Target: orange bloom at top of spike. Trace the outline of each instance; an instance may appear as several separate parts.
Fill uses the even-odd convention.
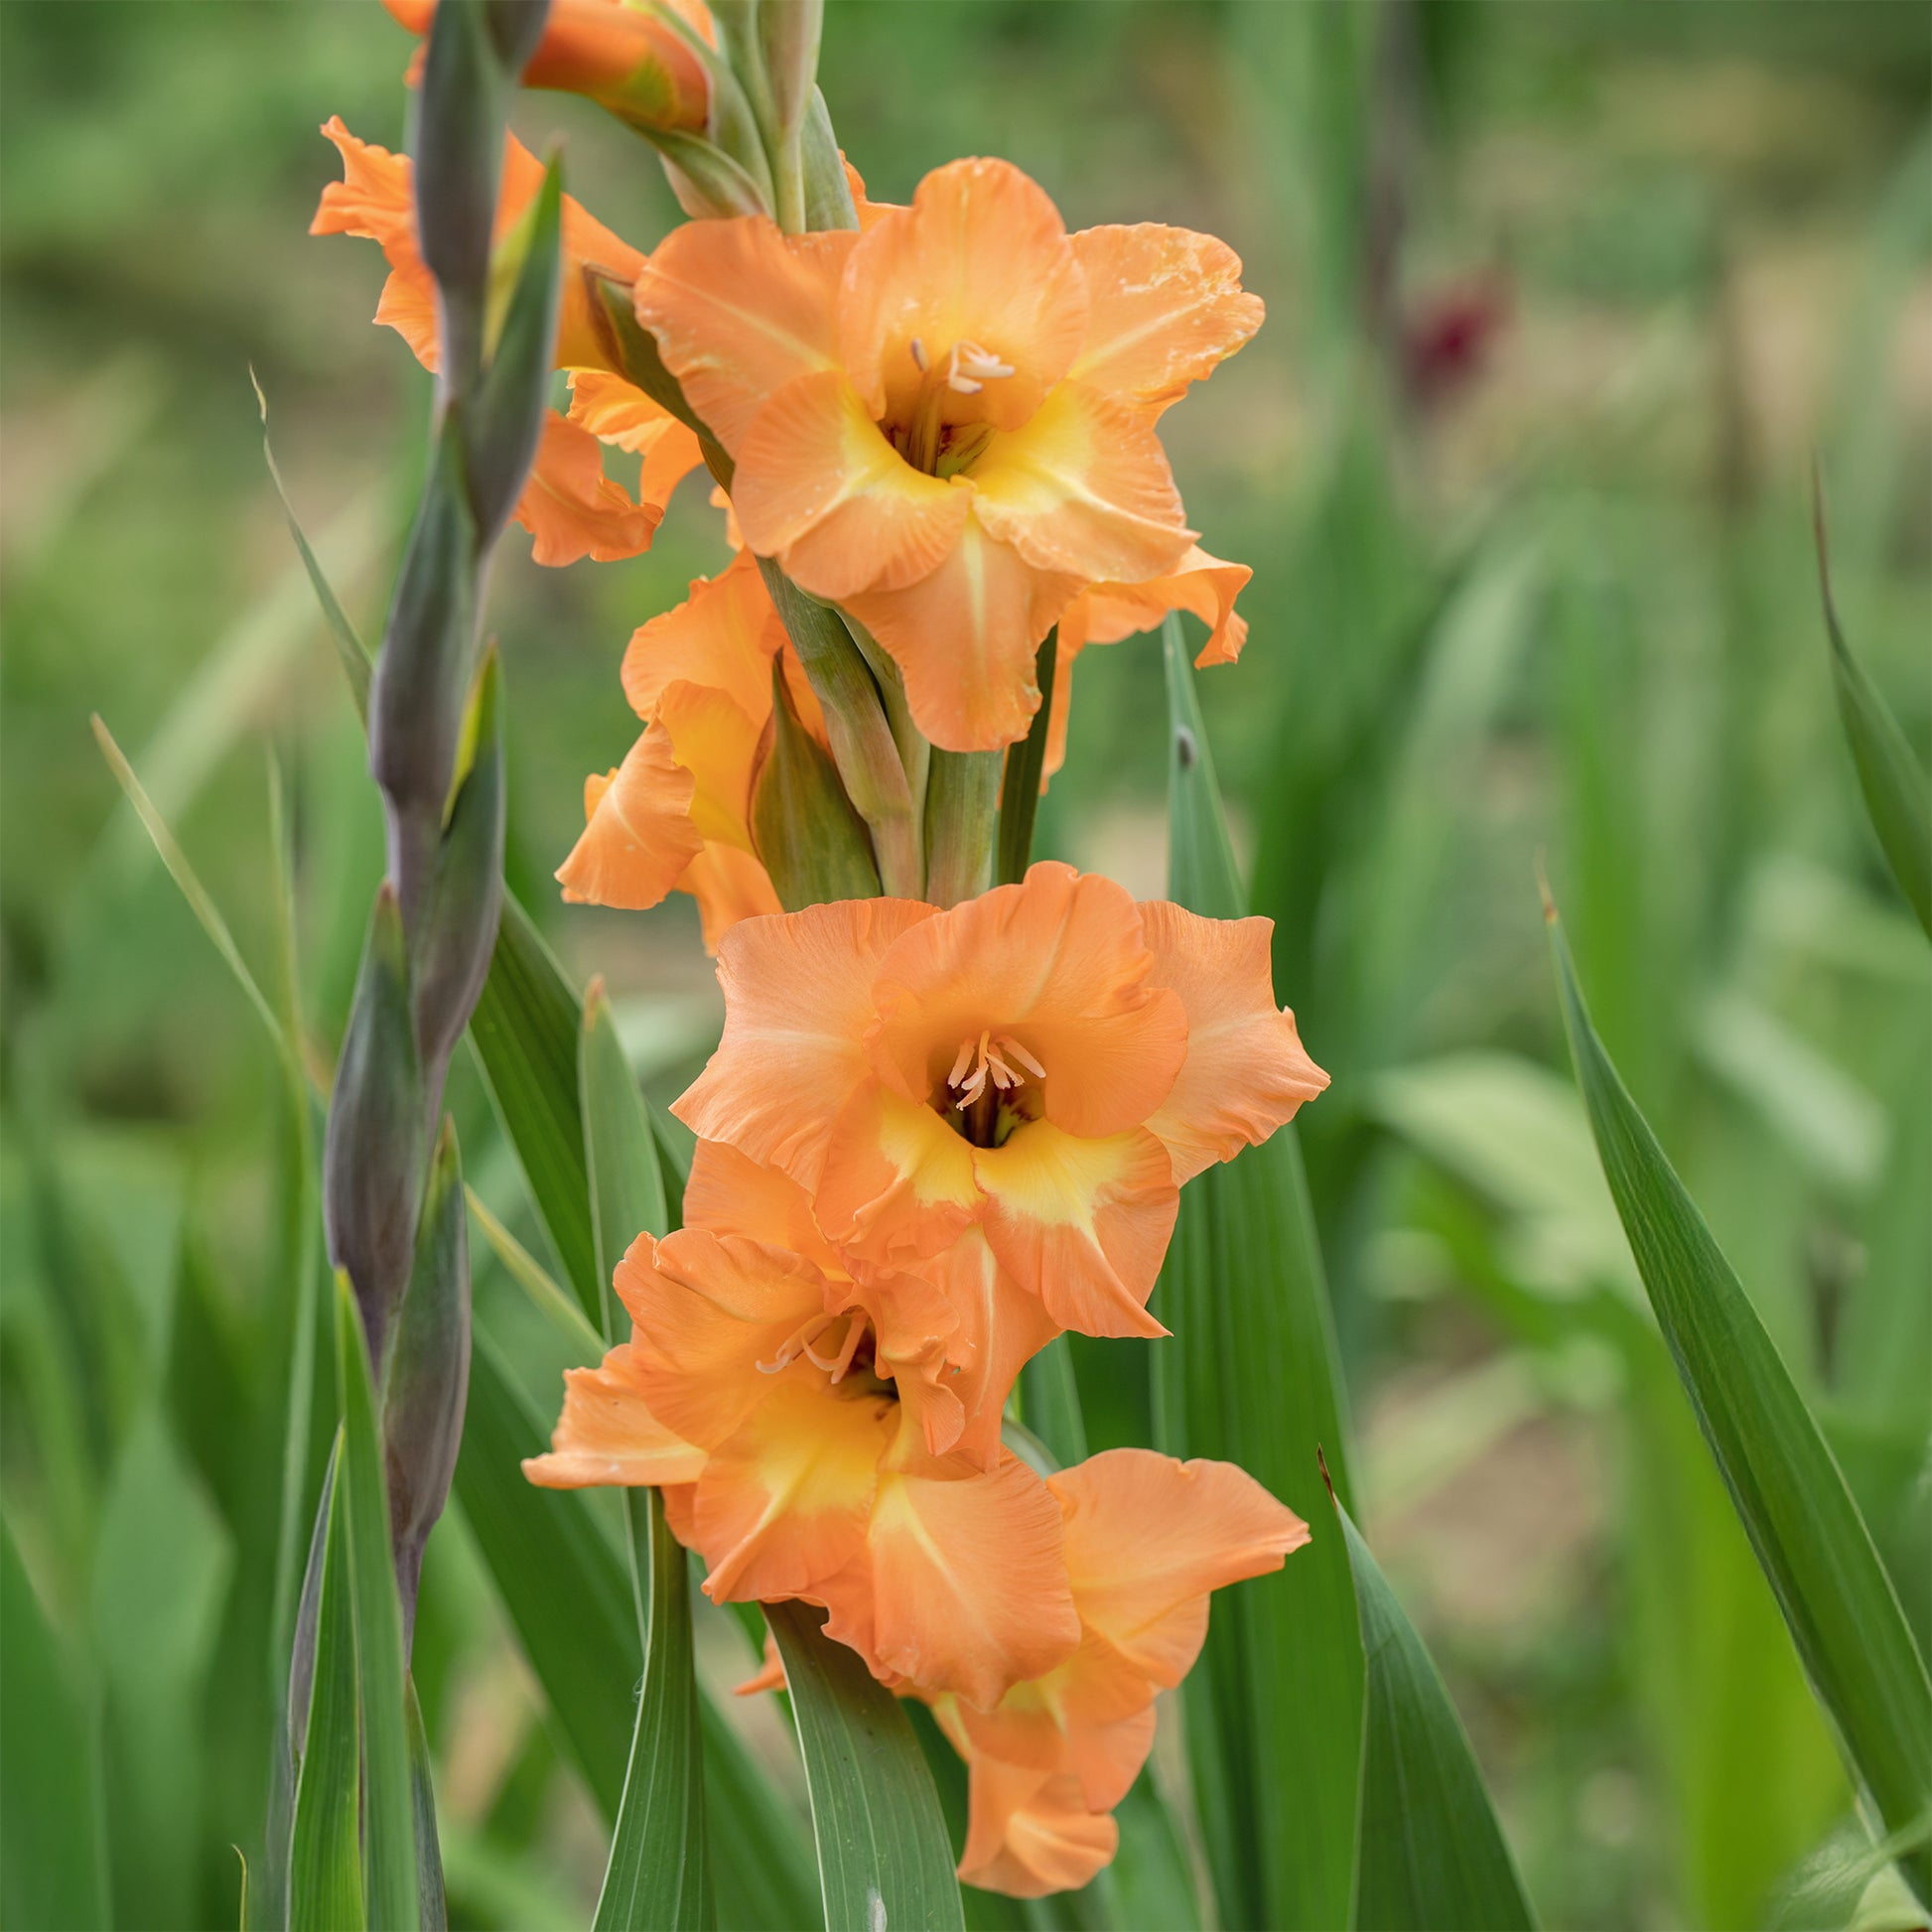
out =
[[[645,258],[566,195],[556,366],[574,371],[571,413],[548,412],[530,478],[514,513],[533,536],[536,562],[559,566],[586,556],[607,562],[646,550],[675,483],[702,460],[690,430],[613,370],[592,315],[584,268],[593,265],[628,282],[641,270]],[[400,334],[426,368],[437,368],[440,350],[435,283],[419,251],[410,159],[355,138],[336,116],[322,130],[341,152],[345,178],[325,188],[310,232],[350,234],[378,241],[390,267],[374,319]],[[543,180],[543,166],[513,136],[507,137],[495,230],[498,244],[511,234],[534,201]],[[637,500],[603,473],[603,442],[642,457]]]
[[[1180,1182],[1270,1134],[1326,1085],[1270,989],[1269,920],[1210,921],[1167,902],[1139,903],[1111,881],[1041,862],[1019,883],[944,911],[901,898],[839,902],[735,925],[719,949],[727,1021],[719,1050],[673,1111],[699,1134],[784,1173],[806,1192],[823,1233],[863,1264],[939,1268],[976,1255],[1041,1304],[1053,1324],[1094,1334],[1163,1334],[1145,1309],[1172,1232]]]
[[[521,76],[526,86],[583,94],[631,125],[645,131],[703,131],[708,118],[710,86],[701,58],[667,16],[674,10],[708,42],[714,38],[708,11],[694,0],[677,7],[629,4],[627,0],[550,0],[543,34]],[[413,34],[426,35],[435,14],[436,0],[383,0],[388,12]]]
[[[1040,699],[1033,677],[1035,646],[1072,599],[1090,584],[1140,584],[1182,569],[1193,543],[1154,425],[1160,414],[1255,332],[1262,304],[1239,286],[1239,259],[1213,238],[1156,225],[1104,226],[1069,235],[1047,196],[1009,163],[969,158],[928,174],[909,207],[875,211],[863,231],[786,236],[761,216],[690,223],[666,239],[636,282],[636,309],[693,406],[735,459],[734,504],[749,545],[867,625],[901,668],[914,720],[935,745],[965,752],[1019,740]]]

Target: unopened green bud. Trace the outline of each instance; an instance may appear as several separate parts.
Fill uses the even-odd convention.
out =
[[[411,1007],[404,931],[395,892],[386,881],[376,896],[329,1111],[324,1160],[325,1224],[331,1261],[346,1273],[356,1296],[373,1360],[379,1360],[388,1320],[406,1286],[412,1263],[423,1172],[424,1096]]]
[[[488,362],[466,416],[466,467],[479,545],[491,544],[514,506],[536,450],[548,404],[556,343],[561,252],[561,162],[552,156],[541,189],[491,264],[492,289],[485,346]]]
[[[846,795],[831,758],[804,727],[797,714],[785,676],[783,652],[772,663],[772,714],[766,728],[753,793],[752,824],[755,842],[782,906],[791,911],[816,903],[877,897],[881,886],[866,828]]]
[[[501,856],[506,816],[500,659],[493,646],[487,651],[476,682],[464,728],[459,777],[418,928],[412,988],[419,1054],[432,1084],[464,1030],[487,973],[502,901]]]
[[[446,1118],[431,1166],[409,1281],[394,1325],[383,1382],[382,1419],[394,1559],[407,1638],[413,1619],[424,1545],[446,1502],[462,1436],[471,1347],[470,1283],[465,1205],[460,1156],[453,1122]]]

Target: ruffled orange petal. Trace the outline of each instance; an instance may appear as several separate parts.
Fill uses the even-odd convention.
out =
[[[829,1239],[853,1254],[877,1263],[906,1262],[937,1253],[954,1240],[978,1211],[980,1199],[970,1145],[929,1108],[901,1097],[874,1079],[858,1082],[834,1124],[814,1199],[815,1211]]]
[[[1125,1449],[1100,1453],[1047,1479],[1064,1512],[1066,1562],[1083,1622],[1159,1686],[1172,1687],[1190,1669],[1206,1626],[1205,1599],[1214,1588],[1280,1569],[1287,1555],[1309,1541],[1309,1527],[1243,1470],[1231,1464],[1206,1460],[1182,1462],[1147,1449]]]
[[[1037,1100],[1046,1120],[1082,1138],[1101,1138],[1143,1123],[1171,1091],[1186,1053],[1186,1024],[1181,1002],[1154,986],[1139,904],[1116,883],[1053,861],[1032,865],[1024,882],[993,889],[906,932],[881,961],[873,998],[879,1016],[872,1058],[881,1076],[908,1100],[941,1100],[961,1047],[987,1030],[1024,1047],[1044,1076],[1021,1066],[1023,1096]]]
[[[579,368],[572,371],[569,419],[607,443],[642,458],[637,500],[662,511],[679,482],[704,462],[696,434],[638,389],[620,376],[599,369]]]
[[[1140,581],[1173,570],[1193,542],[1161,441],[1145,416],[1082,383],[1068,381],[1057,386],[1021,430],[994,438],[970,470],[976,515],[991,537],[1010,544],[1033,566],[1087,581]]]
[[[566,1488],[600,1485],[653,1485],[694,1480],[705,1465],[705,1451],[670,1431],[650,1407],[636,1378],[637,1356],[632,1344],[621,1344],[597,1367],[566,1370],[564,1407],[547,1454],[523,1460],[525,1477],[543,1487]]]
[[[929,1464],[937,1473],[887,1471],[880,1476],[868,1534],[874,1588],[873,1653],[883,1668],[935,1691],[953,1691],[968,1702],[990,1707],[1020,1680],[1041,1675],[1074,1651],[1080,1629],[1065,1580],[1057,1509],[1041,1480],[1010,1453],[990,1475],[961,1462]]]
[[[616,1287],[637,1325],[638,1348],[633,1370],[635,1383],[661,1421],[686,1441],[713,1449],[735,1433],[777,1386],[789,1386],[792,1376],[759,1364],[779,1364],[802,1325],[825,1312],[825,1283],[815,1267],[780,1250],[746,1238],[685,1228],[653,1244],[646,1235],[633,1244],[616,1274]],[[800,1357],[794,1373],[807,1379],[818,1372]]]
[[[654,718],[666,686],[679,681],[709,686],[729,695],[746,716],[761,725],[771,710],[770,664],[785,636],[755,561],[748,553],[741,553],[727,569],[712,579],[693,579],[685,602],[647,621],[632,635],[622,660],[621,677],[625,696],[640,718]]]
[[[1086,341],[1069,373],[1122,400],[1163,410],[1238,348],[1259,329],[1265,313],[1261,300],[1240,287],[1241,263],[1234,251],[1215,237],[1152,223],[1098,226],[1072,235],[1072,247],[1085,273],[1091,298]]]
[[[973,1225],[943,1252],[916,1265],[918,1272],[939,1289],[955,1312],[955,1325],[943,1344],[949,1384],[963,1409],[962,1428],[952,1448],[984,1469],[994,1467],[1002,1452],[1000,1432],[1003,1413],[1021,1368],[1060,1331],[1037,1296],[1020,1287],[995,1259],[983,1229]]]
[[[1255,917],[1238,920],[1209,920],[1164,900],[1142,905],[1143,926],[1155,958],[1153,982],[1175,991],[1186,1010],[1187,1056],[1173,1089],[1148,1124],[1173,1156],[1176,1183],[1265,1140],[1328,1085],[1327,1075],[1312,1062],[1301,1044],[1292,1012],[1274,1006],[1270,952],[1271,920]]]
[[[708,952],[715,955],[726,933],[741,920],[779,912],[783,909],[763,864],[752,854],[722,842],[708,842],[679,878],[676,889],[694,897],[699,908],[703,941]]]
[[[838,367],[836,302],[837,279],[859,236],[850,230],[786,236],[765,216],[690,221],[673,230],[653,254],[634,285],[637,319],[655,338],[666,365],[679,379],[692,410],[734,456],[763,403],[792,378]]]
[[[856,593],[841,600],[893,658],[902,674],[914,723],[935,746],[952,751],[993,750],[1023,738],[1040,699],[1034,672],[1037,645],[1078,586],[1078,578],[1036,570],[1011,545],[994,539],[974,516],[960,527],[957,541],[928,575],[902,589]]]
[[[1115,1856],[1120,1835],[1112,1815],[1088,1811],[1076,1779],[1069,1775],[1044,1774],[989,1758],[972,1761],[967,1839],[957,1873],[965,1883],[1012,1896],[1030,1898],[1085,1886]]]
[[[337,147],[344,165],[344,181],[326,185],[309,230],[312,235],[343,233],[377,241],[390,267],[374,321],[397,330],[426,368],[437,368],[439,345],[435,283],[420,254],[417,242],[412,170],[409,158],[353,136],[338,114],[322,125],[321,133]]]
[[[586,830],[556,874],[567,901],[639,910],[656,905],[677,884],[704,844],[690,818],[695,785],[691,772],[677,764],[668,732],[654,726],[641,734],[617,771],[585,781]]]
[[[975,1173],[988,1197],[984,1223],[993,1254],[1023,1288],[1038,1296],[1055,1323],[1091,1335],[1164,1335],[1169,1331],[1145,1310],[1175,1222],[1178,1194],[1164,1146],[1140,1127],[1103,1140],[1076,1139],[1044,1120],[1022,1125],[1000,1148],[975,1150]]]
[[[686,1228],[735,1234],[787,1250],[812,1263],[829,1277],[845,1273],[813,1220],[809,1195],[777,1169],[761,1166],[724,1143],[700,1139],[695,1149],[683,1195],[683,1221]]]
[[[547,415],[531,473],[515,510],[515,519],[534,537],[533,556],[538,565],[564,566],[586,557],[602,562],[625,559],[647,550],[663,513],[659,506],[634,502],[620,484],[605,476],[601,445],[594,435],[552,410]]]
[[[891,446],[842,372],[824,371],[790,381],[758,413],[740,442],[732,498],[746,541],[759,554],[777,558],[795,581],[818,597],[838,600],[860,591],[898,589],[930,573],[956,542],[971,505],[966,490],[915,470]]]
[[[1025,423],[1070,366],[1087,334],[1087,290],[1058,211],[1042,190],[1008,162],[968,157],[934,170],[921,181],[908,207],[888,212],[870,226],[846,265],[838,315],[844,361],[872,417],[906,421],[922,388],[941,378],[956,345],[971,345],[1012,367],[1012,374],[988,379],[977,393],[943,385],[936,394],[944,423],[988,422],[1009,431]]]
[[[846,1397],[804,1384],[780,1381],[732,1437],[714,1452],[697,1484],[693,1515],[698,1547],[712,1567],[701,1587],[716,1601],[776,1599],[804,1593],[838,1572],[864,1544],[881,1455],[895,1426],[897,1405],[886,1397]]]
[[[777,1167],[810,1191],[819,1181],[834,1120],[849,1094],[867,1075],[863,1041],[872,1018],[872,986],[879,960],[900,932],[933,914],[933,908],[915,901],[884,898],[829,903],[771,918],[748,920],[730,930],[720,948],[718,974],[727,1005],[723,1039],[703,1073],[673,1106],[672,1112],[702,1138],[726,1141],[761,1165]]]

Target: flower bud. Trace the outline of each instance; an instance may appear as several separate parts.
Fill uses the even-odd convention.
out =
[[[410,1007],[408,964],[401,916],[394,889],[386,882],[377,892],[329,1111],[324,1162],[325,1224],[331,1261],[347,1274],[356,1296],[373,1360],[379,1361],[388,1319],[406,1286],[412,1263],[423,1171],[424,1106],[421,1073]]]
[[[431,467],[370,685],[369,767],[399,814],[439,831],[449,796],[471,672],[478,546],[464,473],[462,413],[455,406],[446,411],[431,458]],[[413,909],[416,903],[420,853],[392,854],[391,874]]]
[[[460,776],[440,847],[417,937],[412,984],[416,1035],[421,1062],[435,1080],[469,1019],[488,970],[502,899],[501,856],[505,817],[504,759],[501,722],[499,657],[493,646],[486,652],[470,701],[463,734],[468,769]]]
[[[583,94],[643,133],[704,130],[710,103],[710,83],[698,50],[664,7],[616,4],[611,0],[553,0],[543,30],[521,72],[526,86]],[[383,0],[390,14],[413,33],[425,34],[437,10],[436,0]]]
[[[382,1418],[394,1558],[407,1634],[413,1620],[422,1556],[428,1535],[445,1506],[461,1441],[471,1353],[470,1280],[461,1161],[453,1122],[446,1117],[432,1163],[409,1281],[397,1315],[384,1378]]]
[[[845,793],[831,759],[799,721],[785,676],[782,652],[772,660],[772,715],[767,725],[754,787],[751,818],[755,843],[781,904],[789,911],[814,903],[878,897],[879,880],[866,829]]]
[[[558,321],[562,194],[560,162],[553,155],[538,195],[491,261],[491,299],[484,345],[487,362],[467,415],[466,469],[479,545],[492,543],[519,496],[537,447],[548,404]]]

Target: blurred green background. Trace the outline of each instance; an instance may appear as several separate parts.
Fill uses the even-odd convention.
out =
[[[1809,466],[1823,467],[1847,629],[1922,754],[1932,725],[1932,153],[1926,14],[1914,4],[1233,3],[831,2],[822,78],[845,147],[883,200],[959,152],[1005,154],[1046,186],[1070,223],[1159,218],[1222,234],[1270,307],[1264,334],[1163,425],[1192,520],[1216,553],[1253,563],[1248,655],[1201,687],[1259,909],[1277,918],[1277,987],[1335,1085],[1303,1122],[1358,1430],[1367,1532],[1448,1676],[1545,1923],[1560,1928],[1845,1924],[1825,1878],[1851,1799],[1830,1740],[1634,1289],[1564,1059],[1532,870],[1542,853],[1603,1036],[1830,1433],[1926,1644],[1932,1620],[1925,1454],[1932,1400],[1932,967],[1877,859],[1834,716],[1809,531]],[[289,1292],[279,1071],[262,1033],[124,807],[86,726],[103,715],[265,979],[275,952],[265,744],[280,761],[294,827],[304,1005],[317,1065],[332,1064],[382,854],[357,726],[263,467],[253,366],[293,500],[356,622],[375,631],[415,488],[428,386],[397,338],[367,326],[384,272],[373,245],[303,233],[335,162],[321,120],[399,146],[407,40],[374,5],[11,0],[0,11],[4,1019],[0,1023],[0,1456],[10,1702],[0,1733],[0,1799],[99,1860],[119,1924],[232,1924],[239,1864],[259,1833]],[[628,631],[726,556],[719,519],[690,483],[644,559],[544,573],[512,533],[490,606],[510,681],[511,879],[578,978],[605,974],[639,1070],[668,1097],[703,1058],[720,1012],[688,900],[642,915],[561,908],[548,877],[577,830],[583,773],[617,762],[635,731],[616,679]],[[438,1756],[454,1915],[477,1926],[583,1922],[603,1867],[602,1842],[454,1505],[429,1558],[417,1672]],[[1077,670],[1069,761],[1042,808],[1038,847],[1157,894],[1164,880],[1164,710],[1153,638],[1089,653]],[[534,96],[518,118],[531,145],[565,134],[572,190],[641,246],[675,214],[649,153],[578,102]],[[1078,1354],[1095,1446],[1146,1438],[1144,1365],[1095,1343]],[[538,1243],[470,1066],[451,1087],[479,1191]],[[700,1634],[725,1682],[749,1655],[722,1616]],[[104,1839],[59,1802],[94,1789]],[[477,1241],[479,1300],[508,1292]]]

